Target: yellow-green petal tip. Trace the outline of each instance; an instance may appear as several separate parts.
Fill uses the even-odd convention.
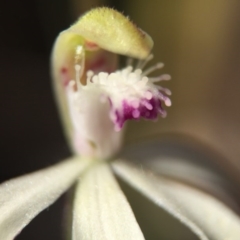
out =
[[[134,24],[127,17],[115,10],[105,7],[97,8],[91,10],[79,18],[79,19],[75,24],[70,27],[69,31],[73,32],[82,36],[88,41],[98,45],[99,47],[112,52],[141,59],[146,58],[149,54],[153,46],[153,41],[151,37],[146,33],[140,29]]]

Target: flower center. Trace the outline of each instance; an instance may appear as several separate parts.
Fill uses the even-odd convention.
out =
[[[80,81],[80,78],[82,70],[81,66],[77,64],[75,65],[76,75],[76,86],[75,81],[71,81],[70,85],[72,89],[72,94],[75,94],[76,101],[78,101],[78,96],[84,91],[89,93],[89,95],[99,93],[99,102],[104,103],[108,101],[110,106],[109,116],[114,124],[116,132],[117,131],[121,130],[125,122],[125,121],[133,119],[137,120],[141,118],[156,120],[159,115],[165,118],[166,112],[162,106],[164,101],[166,106],[171,106],[171,101],[167,95],[171,95],[171,91],[154,83],[166,80],[170,80],[170,77],[167,73],[156,77],[148,77],[147,75],[164,66],[164,63],[159,63],[143,71],[144,66],[154,57],[151,54],[147,59],[140,61],[135,68],[130,65],[123,69],[112,73],[101,72],[95,75],[93,71],[87,71],[87,84],[83,86]],[[77,103],[75,102],[75,106],[81,106],[81,102]]]

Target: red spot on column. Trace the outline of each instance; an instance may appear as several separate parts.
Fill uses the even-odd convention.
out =
[[[99,49],[99,46],[96,44],[92,42],[86,41],[85,43],[85,47],[87,50],[91,50],[91,51]]]
[[[68,69],[66,67],[62,67],[60,71],[61,73],[62,83],[64,87],[67,87],[70,80],[69,77],[68,73]]]

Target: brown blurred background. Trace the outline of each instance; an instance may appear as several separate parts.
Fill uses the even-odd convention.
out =
[[[184,0],[179,1],[159,0],[135,0],[129,1],[105,0],[52,0],[48,1],[34,0],[9,1],[0,0],[0,76],[1,80],[0,95],[0,129],[1,135],[0,148],[1,152],[0,169],[0,181],[48,166],[70,155],[61,128],[52,93],[49,71],[49,56],[53,42],[58,33],[69,26],[76,18],[80,14],[94,6],[104,5],[113,7],[129,15],[134,22],[153,37],[155,44],[153,51],[155,57],[154,61],[163,61],[166,65],[164,72],[172,74],[173,81],[164,84],[173,91],[172,99],[173,105],[168,111],[168,117],[152,125],[148,122],[130,123],[127,138],[129,142],[155,135],[164,138],[169,135],[187,144],[198,144],[212,150],[221,157],[215,160],[217,165],[221,166],[236,182],[240,181],[240,113],[238,105],[240,101],[240,2],[236,0],[204,0],[200,1]],[[17,239],[61,239],[63,223],[61,209],[63,205],[63,198],[44,212],[30,224]]]

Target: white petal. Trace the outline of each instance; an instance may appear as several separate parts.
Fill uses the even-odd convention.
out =
[[[73,223],[73,240],[121,240],[125,239],[130,240],[143,240],[144,238],[131,209],[126,199],[108,166],[103,164],[91,168],[83,177],[77,188],[75,203]]]
[[[113,163],[113,167],[117,174],[151,200],[177,218],[194,232],[200,239],[205,240],[211,239],[212,240],[224,240],[228,239],[235,240],[240,240],[240,220],[238,216],[219,201],[204,193],[195,189],[158,176],[154,176],[153,173],[148,172],[133,166],[126,162],[118,161]]]
[[[187,183],[210,193],[233,208],[238,209],[238,205],[231,196],[235,187],[236,189],[236,184],[227,177],[216,164],[216,162],[212,155],[194,148],[180,144],[168,142],[165,142],[158,140],[146,141],[142,143],[139,143],[127,148],[121,156],[125,159],[131,159],[131,162],[142,165],[148,169],[160,175]]]
[[[5,182],[0,185],[0,240],[12,240],[36,215],[51,204],[64,192],[65,192],[76,179],[86,166],[86,162],[78,158],[65,161],[48,168],[29,174]]]

